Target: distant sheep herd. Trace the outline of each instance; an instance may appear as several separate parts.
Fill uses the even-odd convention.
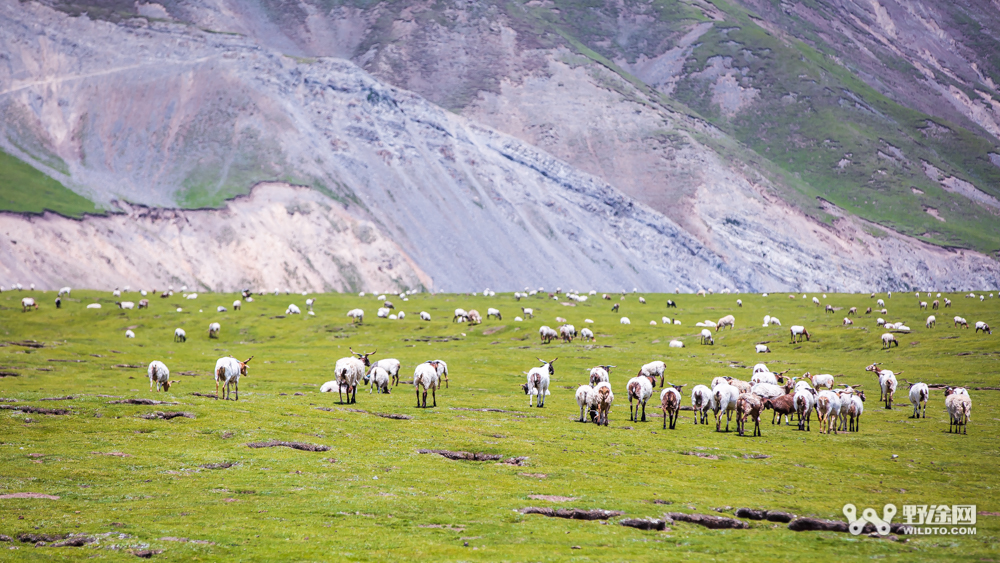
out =
[[[808,431],[814,413],[821,433],[858,432],[867,396],[860,385],[834,384],[838,375],[805,373],[798,377],[787,377],[784,372],[772,373],[764,363],[755,364],[749,382],[730,377],[715,377],[710,385],[696,384],[689,394],[695,424],[707,424],[710,410],[716,421],[716,431],[720,431],[725,416],[727,432],[734,416],[738,433],[744,436],[746,421],[753,421],[752,435],[761,436],[760,421],[763,411],[773,410],[772,424],[797,420],[798,429]],[[399,383],[400,360],[394,359],[369,360],[378,352],[355,352],[350,348],[351,356],[338,359],[334,367],[334,379],[320,386],[321,392],[339,393],[341,403],[355,403],[358,386],[370,385],[369,393],[389,394]],[[685,386],[665,382],[667,366],[662,360],[643,364],[623,388],[628,399],[631,422],[646,422],[646,407],[658,384],[663,428],[675,429]],[[580,410],[578,421],[607,426],[615,397],[611,382],[612,365],[599,365],[589,369],[589,381],[576,388],[575,397]],[[436,408],[436,391],[448,383],[448,365],[437,358],[419,364],[414,368],[413,384],[418,408],[427,408],[428,391]],[[215,366],[216,398],[239,400],[239,377],[246,377],[252,356],[243,362],[229,355],[218,359]],[[528,381],[520,387],[528,397],[528,406],[545,407],[557,358],[548,361],[538,358],[541,365],[524,372]],[[945,407],[950,417],[949,431],[966,433],[972,404],[967,388],[944,386]],[[567,344],[579,337],[592,343],[597,338],[589,327],[579,330],[560,316],[558,329],[543,324],[538,330],[542,345],[558,339]],[[881,403],[891,410],[901,373],[881,368],[878,361],[864,368],[878,379]],[[925,418],[931,387],[923,382],[911,383],[904,379],[913,411],[911,418]],[[736,327],[736,317],[730,314],[719,319],[699,321],[701,345],[715,345],[714,332]],[[178,381],[170,380],[170,371],[162,361],[153,360],[147,369],[151,390],[166,391]],[[877,317],[876,326],[892,331],[881,334],[882,350],[900,346],[896,335],[912,332],[901,322],[892,323]],[[402,321],[406,316],[381,294],[377,318]],[[481,324],[485,318],[476,310],[455,309],[451,322]],[[790,344],[810,343],[812,336],[806,326],[794,325],[789,328]],[[138,302],[114,301],[121,310],[150,308],[146,290]],[[40,308],[32,296],[21,299],[22,313]],[[355,308],[345,314],[354,323],[364,323],[364,310]],[[515,323],[534,318],[534,308],[520,307],[521,315],[514,317]],[[515,300],[538,296],[543,290],[514,291]],[[975,333],[993,334],[990,326],[985,321],[975,321]],[[219,322],[209,323],[208,338],[218,338],[222,328]],[[71,296],[71,288],[63,287],[58,292],[54,305],[61,309],[63,296]],[[858,307],[850,307],[842,326],[853,326]],[[590,296],[571,291],[563,295],[569,300],[584,302]],[[499,308],[488,307],[485,319],[503,320]],[[953,316],[954,328],[970,328],[970,323],[962,316]],[[766,314],[763,327],[781,326],[780,319]],[[174,330],[174,342],[187,342],[186,332],[180,328]],[[659,323],[666,326],[682,325],[680,320],[662,316]],[[301,315],[301,309],[294,303],[288,305],[284,315]],[[766,342],[755,344],[755,353],[771,353]],[[309,315],[314,315],[315,297],[304,301]],[[875,301],[880,315],[887,315],[884,298]],[[243,290],[242,300],[252,304],[254,291]],[[918,308],[925,311],[929,304],[917,292]],[[936,327],[936,315],[927,316],[926,329]],[[421,310],[418,315],[422,322],[432,321],[429,313]],[[682,340],[670,340],[669,348],[684,348]],[[233,311],[242,311],[243,301],[237,299],[232,305]],[[116,299],[129,291],[127,287],[111,292]],[[935,298],[929,306],[936,311],[941,307],[941,301]],[[172,286],[160,294],[163,299],[174,294]],[[398,294],[405,303],[415,290]],[[824,310],[832,314],[839,309],[827,303]],[[184,293],[185,299],[197,299],[197,293]],[[124,331],[126,338],[136,338],[132,329]],[[630,325],[631,320],[623,315],[619,324]],[[85,308],[100,309],[102,304],[90,303]],[[814,295],[811,302],[818,307],[823,303]],[[952,301],[944,297],[943,307],[952,307]],[[667,308],[677,308],[675,301],[667,300]],[[497,294],[487,289],[482,295],[491,297]],[[560,299],[561,288],[549,297]],[[618,312],[621,303],[614,303],[611,311]],[[639,305],[646,305],[646,298],[639,296]],[[712,291],[700,290],[697,295],[704,296]],[[743,306],[743,299],[736,299],[737,308]],[[227,308],[219,305],[217,312],[227,312]],[[20,283],[10,289],[21,291]],[[610,301],[609,293],[600,297]],[[978,297],[972,292],[966,298]]]

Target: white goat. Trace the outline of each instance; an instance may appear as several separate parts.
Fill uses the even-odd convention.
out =
[[[242,362],[231,356],[227,356],[219,359],[216,364],[214,374],[216,385],[216,398],[219,399],[219,391],[220,383],[222,386],[222,396],[223,400],[229,400],[231,396],[230,384],[235,387],[235,400],[238,401],[238,387],[240,376],[247,377],[247,363],[252,360],[253,356]]]
[[[660,394],[661,406],[664,420],[663,425],[663,429],[667,428],[668,417],[670,429],[675,429],[676,424],[681,405],[681,389],[684,385],[677,385],[669,384],[669,386],[665,387]]]
[[[216,322],[212,322],[209,327],[209,338],[218,338],[219,333],[221,329],[220,323]]]
[[[593,331],[588,328],[583,328],[580,332],[581,338],[586,341],[594,341],[595,337]]]
[[[173,380],[169,380],[169,370],[163,362],[155,360],[148,365],[147,373],[150,380],[150,390],[152,393],[154,384],[157,391],[163,390],[164,392],[168,391],[170,386],[179,381]]]
[[[344,403],[343,393],[347,392],[348,403],[356,403],[356,391],[358,386],[365,376],[367,369],[371,364],[369,356],[375,354],[377,350],[366,353],[355,353],[350,347],[351,356],[338,359],[335,365],[335,380],[337,383],[337,390],[340,397],[340,402]]]
[[[487,320],[491,317],[496,317],[497,320],[502,320],[501,312],[497,309],[491,307],[487,309]]]
[[[352,321],[359,324],[363,323],[364,311],[361,309],[351,309],[347,314],[347,316],[352,318]]]
[[[701,344],[706,345],[706,344],[710,345],[714,345],[714,339],[711,331],[707,329],[702,329],[701,334]]]
[[[936,324],[936,317],[933,315],[929,315],[931,316],[928,316],[925,324],[926,328],[933,328]]]
[[[421,311],[419,315],[421,320],[426,321],[431,321],[431,316],[428,312],[424,311]]]
[[[636,375],[639,376],[652,377],[654,380],[653,385],[655,388],[655,378],[660,377],[660,386],[663,387],[664,374],[665,370],[665,363],[661,361],[653,361],[642,366]]]
[[[811,336],[807,329],[803,326],[799,325],[794,325],[790,327],[791,343],[801,342],[803,335],[809,342]]]
[[[580,386],[579,386],[575,394],[576,400],[580,409],[580,415],[579,422],[586,422],[585,413],[589,411],[591,420],[595,420],[595,413],[591,406],[594,400],[594,388],[590,385],[585,384]]]
[[[174,332],[174,342],[186,342],[186,332],[180,328],[176,328]]]
[[[641,421],[646,422],[645,406],[648,400],[652,395],[655,384],[655,376],[643,374],[630,379],[626,387],[630,404],[630,421],[639,422],[639,407],[641,406],[642,412]],[[634,398],[637,402],[633,413],[633,400]]]
[[[945,401],[945,405],[950,417],[949,434],[954,426],[956,434],[960,428],[963,434],[967,434],[967,424],[971,419],[971,398],[966,394],[956,393],[954,389],[948,388],[945,392],[946,396]]]
[[[816,408],[817,414],[820,424],[820,433],[829,433],[834,430],[839,416],[841,405],[840,396],[835,392],[828,390],[823,390],[818,393],[816,403]]]
[[[727,326],[732,330],[735,326],[735,317],[732,315],[727,315],[718,320],[716,328],[716,332],[717,332]]]
[[[930,389],[927,384],[921,382],[915,383],[910,383],[904,379],[903,381],[909,385],[909,391],[908,396],[910,401],[914,408],[914,412],[912,418],[926,418],[926,405],[928,401]]]
[[[769,348],[766,344],[756,344],[755,347],[756,353],[769,353],[771,352]]]
[[[440,380],[438,374],[438,365],[436,360],[432,360],[427,362],[420,364],[415,368],[413,385],[415,390],[417,401],[417,408],[421,408],[421,388],[423,391],[423,403],[422,408],[427,408],[426,401],[427,391],[431,390],[433,402],[432,406],[436,408],[436,389],[439,388]]]
[[[399,372],[401,365],[400,361],[398,359],[389,358],[376,361],[373,365],[381,368],[385,370],[391,379],[394,386],[397,386],[399,382]]]
[[[697,385],[692,389],[691,396],[692,406],[695,412],[694,423],[707,424],[707,413],[711,406],[711,391],[706,385]]]
[[[543,366],[533,368],[527,372],[527,382],[521,386],[525,394],[529,396],[529,407],[532,407],[533,397],[538,396],[538,402],[537,407],[540,408],[544,406],[545,397],[550,395],[549,386],[551,376],[555,374],[553,364],[558,358],[552,360],[547,362],[539,358],[538,359]]]

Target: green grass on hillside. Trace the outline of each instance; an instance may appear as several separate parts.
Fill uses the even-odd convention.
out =
[[[64,187],[62,184],[13,156],[0,150],[0,210],[31,213],[41,213],[48,210],[70,217],[80,217],[85,213],[102,213],[99,209],[89,200]]]
[[[942,391],[932,390],[927,419],[912,420],[904,385],[891,411],[879,406],[877,384],[863,366],[878,360],[911,381],[995,387],[1000,338],[952,327],[954,314],[1000,326],[1000,299],[974,300],[951,294],[954,308],[937,310],[938,327],[928,330],[913,294],[896,294],[888,301],[888,321],[902,320],[913,329],[896,348],[882,352],[874,315],[859,315],[852,327],[840,326],[847,307],[876,305],[867,295],[831,295],[822,301],[841,309],[830,315],[800,296],[772,295],[646,295],[647,306],[628,295],[617,314],[601,299],[565,305],[549,299],[425,294],[391,299],[406,320],[377,319],[374,296],[319,294],[314,315],[282,317],[289,302],[305,309],[303,296],[259,296],[240,311],[214,312],[219,304],[230,307],[235,295],[203,294],[194,300],[152,297],[150,310],[120,311],[107,292],[77,291],[57,311],[53,293],[32,292],[42,309],[22,314],[19,291],[0,294],[0,395],[0,435],[0,494],[28,492],[56,495],[59,499],[0,499],[0,532],[16,539],[0,545],[6,560],[133,559],[128,550],[164,550],[155,559],[508,561],[731,560],[785,561],[801,558],[976,561],[996,559],[1000,526],[996,470],[1000,392],[972,390],[973,414],[967,436],[949,435]],[[668,382],[685,385],[684,405],[693,386],[726,374],[749,380],[752,364],[763,360],[775,371],[843,374],[837,382],[863,384],[868,398],[860,432],[825,435],[772,424],[766,412],[759,439],[693,425],[691,412],[682,412],[676,430],[662,430],[660,417],[629,423],[625,383],[643,362],[665,360]],[[665,532],[647,532],[616,525],[519,514],[526,505],[622,510],[629,517],[658,517],[669,511],[708,513],[747,505],[839,520],[848,502],[864,507],[910,504],[976,504],[980,511],[977,536],[919,536],[900,542],[828,532],[791,532],[782,524],[751,521],[749,530],[711,530],[679,522]],[[401,384],[388,396],[359,391],[356,405],[340,405],[336,396],[317,392],[350,346],[402,360]],[[578,423],[574,391],[596,364],[616,364],[610,378],[616,397],[609,428]],[[437,392],[437,408],[417,409],[409,380],[418,362],[437,358],[449,362],[451,387]],[[223,402],[191,393],[214,394],[211,372],[218,356],[253,357],[238,401]],[[529,409],[520,385],[536,357],[558,358],[546,407]],[[592,318],[596,342],[539,344],[539,325],[558,326],[557,315],[582,328]],[[527,457],[524,466],[452,460],[416,452],[425,447]],[[87,547],[50,548],[15,541],[21,533],[79,533],[99,538]],[[165,361],[178,383],[167,393],[150,393],[144,367],[155,358]],[[735,314],[736,329],[717,332],[715,346],[700,346],[695,322]],[[455,307],[485,310],[497,306],[505,316],[473,327],[450,322]],[[330,446],[327,452],[248,448],[246,444],[273,438]],[[788,326],[805,324],[814,336],[810,342],[788,343]],[[178,403],[149,406],[110,403],[127,398],[150,398]],[[16,411],[18,405],[71,410],[64,416]],[[366,309],[366,322],[355,327],[344,314],[354,306]],[[142,418],[158,411],[194,414],[170,420]],[[223,324],[220,339],[208,339],[206,326],[214,320]],[[520,306],[535,307],[535,319],[514,321]],[[783,327],[761,327],[764,314],[779,316]],[[772,354],[754,354],[753,343],[769,342]],[[187,329],[187,343],[172,342],[176,327]],[[531,498],[531,494],[573,497],[565,502]],[[385,419],[371,413],[405,414],[412,419]],[[672,337],[685,341],[683,350],[666,347]],[[40,349],[17,344],[29,338],[45,344]],[[682,320],[681,326],[661,324],[663,315]],[[428,324],[417,319],[421,309],[434,315]],[[236,464],[226,470],[203,467],[222,462]],[[667,297],[679,302],[676,310],[664,307]],[[659,388],[646,413],[655,414]]]

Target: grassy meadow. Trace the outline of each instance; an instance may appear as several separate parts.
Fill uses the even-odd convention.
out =
[[[998,337],[952,327],[954,314],[1000,327],[1000,299],[975,300],[948,293],[955,305],[937,311],[938,327],[927,330],[913,293],[886,297],[889,321],[903,321],[913,329],[895,348],[883,352],[875,315],[858,315],[852,328],[840,326],[848,307],[876,306],[868,295],[831,294],[820,300],[842,309],[830,315],[800,295],[678,295],[612,296],[620,312],[599,296],[573,304],[550,299],[417,294],[407,300],[389,296],[406,320],[377,319],[374,295],[316,295],[315,315],[282,316],[289,302],[305,309],[303,295],[260,296],[233,312],[234,294],[202,294],[196,299],[150,297],[149,310],[120,311],[109,292],[74,291],[57,311],[54,292],[4,292],[0,300],[0,443],[0,495],[32,492],[59,498],[0,498],[0,543],[3,560],[132,560],[134,551],[153,550],[159,560],[463,560],[467,561],[788,560],[801,556],[908,561],[997,561],[998,551],[1000,391],[975,390],[968,435],[950,435],[942,390],[932,390],[926,419],[913,420],[903,382],[892,411],[879,405],[877,380],[863,368],[876,360],[911,381],[997,387]],[[682,411],[676,430],[663,430],[661,417],[629,423],[625,384],[643,362],[665,360],[667,381],[685,386],[684,405],[693,386],[727,374],[747,381],[754,363],[763,361],[774,371],[844,374],[837,382],[863,384],[868,398],[859,433],[826,434],[771,424],[771,412],[762,416],[762,438],[693,425],[692,411]],[[679,521],[661,533],[602,523],[519,514],[525,506],[618,510],[631,518],[660,517],[667,512],[717,513],[715,508],[762,508],[840,520],[844,503],[876,508],[886,504],[976,504],[980,513],[975,536],[921,536],[898,541],[830,532],[791,532],[783,523],[751,522],[748,530],[713,530]],[[437,408],[416,409],[412,386],[401,384],[385,396],[359,389],[356,405],[340,405],[336,394],[318,393],[349,346],[402,360],[401,381],[405,384],[417,363],[440,358],[449,364],[450,387],[437,392]],[[596,364],[616,364],[610,379],[616,395],[609,428],[578,423],[574,392]],[[253,358],[236,403],[192,394],[215,394],[212,370],[218,356]],[[535,357],[558,358],[545,408],[528,408],[522,372],[539,364]],[[539,325],[558,326],[557,315],[582,328],[589,317],[597,342],[539,344]],[[520,466],[496,462],[456,461],[416,451],[423,448],[472,451],[526,458]],[[35,547],[16,538],[23,534],[84,534],[97,540],[81,547]],[[717,333],[714,347],[700,344],[695,322],[735,314],[737,327]],[[165,361],[177,383],[166,393],[150,392],[145,366],[154,359]],[[502,310],[503,318],[474,326],[450,322],[456,306],[484,313],[490,305]],[[324,452],[246,446],[273,439],[329,446]],[[813,335],[811,342],[789,344],[788,326],[803,323]],[[131,397],[177,402],[153,406],[110,403]],[[70,410],[63,416],[12,409],[19,405]],[[354,326],[344,314],[354,306],[366,310],[365,323]],[[171,420],[141,418],[156,411],[191,413]],[[31,294],[41,309],[22,314],[19,300]],[[515,322],[520,306],[534,307],[536,318]],[[207,327],[213,320],[222,323],[220,339],[208,339]],[[783,326],[761,327],[765,313],[779,317]],[[186,344],[172,341],[177,326],[188,331]],[[768,342],[772,354],[754,354],[754,343]],[[663,315],[682,320],[682,325],[662,326]],[[658,387],[646,413],[658,413]],[[386,419],[372,413],[406,414],[410,419]],[[685,341],[684,349],[667,348],[672,337]],[[432,322],[419,321],[420,310],[432,314]]]

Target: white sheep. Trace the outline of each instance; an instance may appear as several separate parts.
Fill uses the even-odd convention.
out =
[[[811,419],[811,413],[815,406],[816,394],[816,390],[809,388],[802,388],[795,391],[793,398],[793,404],[799,419],[799,430],[810,430],[809,424]]]
[[[737,388],[727,383],[722,383],[712,388],[712,401],[711,406],[716,418],[716,430],[721,432],[721,418],[724,413],[727,419],[726,431],[728,432],[728,428],[732,415],[736,408],[736,404],[740,393]]]
[[[710,345],[714,345],[714,339],[711,331],[707,329],[702,329],[701,334],[701,344],[706,345],[706,344]]]
[[[580,332],[581,338],[586,341],[595,341],[595,336],[592,330],[588,328],[583,328]]]
[[[386,318],[390,315],[390,310],[387,308],[382,307],[377,310],[377,318]]]
[[[599,365],[590,369],[589,373],[590,377],[589,380],[591,386],[595,386],[601,382],[610,382],[610,369],[616,366],[608,365]]]
[[[967,434],[967,424],[971,419],[971,398],[966,394],[956,393],[953,389],[949,388],[945,390],[946,397],[944,402],[950,418],[949,434],[954,426],[956,434],[960,428],[963,434]]]
[[[377,360],[373,365],[373,366],[382,368],[387,372],[394,386],[397,386],[399,382],[399,371],[401,367],[401,363],[398,359],[390,358]]]
[[[185,296],[185,298],[189,300],[197,299],[198,295],[197,293],[192,293]]]
[[[120,309],[125,310],[131,310],[135,308],[135,306],[134,302],[129,301],[125,301],[123,302],[116,302],[116,305],[118,305]]]
[[[735,317],[732,315],[727,315],[718,320],[716,327],[716,332],[728,326],[732,330],[735,326]]]
[[[21,299],[22,308],[22,312],[26,312],[29,309],[34,308],[36,311],[39,307],[33,297],[25,297]]]
[[[742,307],[743,304],[741,299],[737,299],[737,303],[738,307]]]
[[[352,322],[360,324],[363,323],[364,311],[361,309],[353,309],[348,312],[346,316],[350,317],[352,318]]]
[[[992,334],[991,329],[987,323],[982,321],[977,321],[975,324],[975,332],[983,331],[986,334]]]
[[[552,360],[547,362],[539,358],[538,361],[542,362],[542,366],[533,368],[526,373],[527,377],[527,382],[521,386],[525,394],[529,396],[529,407],[532,407],[533,397],[538,396],[538,401],[537,407],[541,409],[544,405],[545,397],[550,395],[549,387],[551,375],[554,375],[554,368],[553,364],[558,358]]]
[[[765,383],[758,383],[752,385],[751,392],[755,395],[764,399],[775,399],[785,394],[785,389],[777,384]]]
[[[417,404],[417,408],[427,408],[426,403],[427,390],[431,390],[433,402],[432,406],[436,408],[436,389],[439,388],[440,380],[438,374],[437,360],[432,360],[418,365],[415,368],[413,384],[415,391]],[[423,403],[421,407],[421,389],[423,393]]]
[[[218,338],[219,333],[221,329],[221,325],[217,322],[212,322],[209,327],[209,338]]]
[[[769,321],[769,324],[773,326],[782,326],[780,320],[776,317],[772,316]]]
[[[240,376],[247,377],[247,363],[252,360],[253,356],[242,362],[231,356],[219,358],[215,367],[214,374],[216,385],[216,398],[219,399],[219,393],[220,383],[222,386],[222,396],[223,400],[229,400],[231,396],[230,384],[235,387],[235,400],[238,401],[238,387]]]
[[[967,329],[969,328],[969,325],[965,318],[959,316],[955,316],[954,319],[955,327],[957,327],[961,326]]]
[[[841,396],[849,401],[847,408],[847,415],[850,421],[848,431],[857,433],[860,429],[860,419],[864,410],[864,406],[865,396],[863,391],[859,391],[848,396]]]
[[[644,297],[640,296],[639,299],[639,303],[642,304],[646,304],[646,299],[645,301]]]
[[[811,375],[807,372],[802,376],[805,378],[809,378],[815,388],[825,387],[828,389],[832,389],[834,382],[835,376],[830,374],[820,374],[809,376]]]
[[[843,320],[843,326],[849,326],[853,325],[853,321],[847,317],[844,317]]]
[[[70,295],[72,290],[71,289],[71,288],[67,286],[68,287],[64,287],[59,290],[57,296],[60,297],[64,295]]]
[[[641,405],[642,412],[641,421],[646,422],[645,408],[647,401],[651,397],[655,384],[655,380],[654,376],[645,374],[631,378],[627,384],[626,389],[628,394],[630,405],[630,421],[639,422],[639,409]],[[633,413],[633,398],[637,401],[635,408]]]
[[[763,327],[767,328],[768,327],[770,326],[771,315],[765,315],[763,319]]]
[[[895,372],[889,370],[885,370],[878,367],[879,363],[874,363],[864,368],[874,373],[878,378],[882,395],[879,400],[885,400],[885,409],[892,409],[892,399],[895,391],[898,385]]]
[[[809,341],[811,336],[807,329],[803,326],[799,325],[794,325],[790,327],[791,343],[800,342],[803,336]]]
[[[317,299],[313,298],[308,298],[305,303],[309,311],[313,310],[313,307]]]
[[[301,314],[301,312],[298,306],[294,304],[289,304],[287,308],[286,307],[285,315],[296,315]]]
[[[223,306],[218,306],[216,311],[220,313],[227,312],[227,308]]]
[[[828,390],[823,390],[818,393],[816,401],[816,407],[817,414],[820,424],[820,433],[829,433],[835,430],[835,426],[838,419],[841,407],[841,403],[840,396],[835,392]]]
[[[683,348],[685,344],[681,341],[674,339],[676,340],[671,340],[669,343],[669,347],[672,348]]]
[[[92,304],[88,304],[86,308],[89,309],[101,309],[101,304],[97,303],[90,303]]]
[[[886,349],[891,347],[892,345],[896,345],[898,348],[898,341],[893,334],[889,333],[885,333],[881,335],[882,345],[882,349]]]
[[[750,384],[752,385],[763,384],[778,385],[777,377],[769,371],[755,371],[750,379]]]
[[[404,311],[400,311],[396,316],[396,318],[400,320],[405,319],[406,314],[405,313]]]
[[[885,303],[883,299],[879,298],[876,303],[878,307],[885,307]]]
[[[134,339],[135,337],[135,333],[130,329],[129,329],[125,331],[125,334],[126,338]]]
[[[174,332],[174,342],[186,342],[186,332],[180,328],[176,328]]]
[[[621,317],[620,322],[620,324],[625,325],[630,325],[630,319],[627,317]]]
[[[752,370],[752,374],[763,373],[769,373],[770,371],[766,365],[767,364],[759,363],[753,366]]]
[[[921,418],[921,412],[923,418],[926,418],[926,405],[929,398],[929,388],[927,384],[920,382],[912,384],[905,380],[902,380],[909,385],[909,399],[914,408],[914,412],[912,418]]]
[[[526,308],[522,307],[521,309],[523,314],[525,318],[533,318],[533,309],[531,308]]]
[[[663,429],[667,428],[668,417],[670,429],[675,429],[676,424],[681,405],[681,389],[684,385],[677,385],[669,384],[669,386],[665,387],[660,394],[661,408],[663,412]]]
[[[168,391],[170,386],[179,381],[173,380],[169,380],[169,370],[163,362],[155,360],[148,365],[147,373],[150,380],[150,391],[153,391],[154,383],[157,391],[163,390],[164,392]]]
[[[610,409],[614,400],[614,395],[609,383],[605,382],[600,382],[594,389],[592,397],[592,406],[597,412],[596,424],[601,425],[608,426]]]
[[[813,303],[818,306],[820,305],[820,301],[817,297],[813,297],[812,300]]]
[[[120,289],[117,288],[112,292],[114,297],[119,297],[121,296],[121,292]],[[18,288],[20,289],[20,284],[18,284]]]
[[[567,343],[571,343],[573,339],[577,336],[577,331],[573,325],[567,324],[559,327],[559,331],[560,337],[563,341]]]
[[[491,307],[487,309],[487,320],[491,317],[496,317],[497,320],[502,320],[501,312],[497,309]]]
[[[438,359],[433,361],[436,363],[439,380],[444,382],[447,389],[449,386],[449,375],[447,363],[442,360]]]
[[[461,308],[456,308],[454,312],[453,322],[468,322],[468,312]]]
[[[674,325],[680,325],[682,324],[680,320],[676,319],[674,319],[673,322]]]
[[[594,400],[594,389],[591,385],[585,384],[580,386],[579,386],[575,394],[576,400],[580,409],[580,415],[579,422],[586,422],[585,414],[588,410],[592,421],[595,419],[595,412],[590,408]]]
[[[337,390],[340,397],[340,402],[344,404],[343,393],[346,392],[348,399],[347,403],[356,403],[356,391],[358,386],[365,376],[367,370],[371,364],[369,356],[375,354],[377,350],[366,353],[355,353],[350,347],[351,356],[338,359],[335,365],[335,380],[337,383]]]
[[[692,407],[695,412],[694,421],[695,424],[707,424],[707,413],[711,406],[711,389],[704,385],[699,384],[692,389],[691,396]]]
[[[769,353],[771,352],[769,348],[766,344],[756,344],[755,347],[756,353]]]
[[[932,315],[928,316],[925,324],[926,328],[933,328],[936,324],[936,319],[935,315]]]
[[[653,383],[653,387],[655,387],[655,378],[660,377],[660,385],[662,388],[664,379],[665,367],[665,363],[662,361],[654,361],[641,366],[636,376],[650,377],[654,379]]]
[[[422,310],[419,314],[421,320],[424,321],[431,321],[431,315],[427,312]]]
[[[367,373],[363,381],[366,384],[371,384],[369,394],[376,390],[381,394],[390,394],[389,384],[391,380],[389,373],[383,368],[375,364]]]

